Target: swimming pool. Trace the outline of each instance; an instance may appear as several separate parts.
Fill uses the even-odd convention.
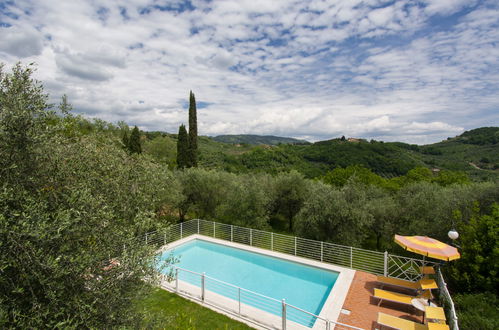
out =
[[[313,314],[319,315],[326,301],[338,278],[338,272],[310,266],[258,253],[199,239],[193,239],[162,253],[161,258],[165,259],[173,252],[174,256],[179,257],[179,261],[175,266],[195,272],[204,273],[208,276],[257,293],[276,299],[275,306],[268,304],[263,305],[259,304],[248,298],[245,303],[259,308],[275,315],[281,315],[280,300],[285,299],[287,303],[295,306]],[[206,289],[230,298],[234,300],[233,294],[215,285],[211,285],[207,282]],[[186,273],[182,273],[178,279],[200,287],[199,278],[191,277]],[[314,319],[301,317],[293,321],[311,327]],[[293,315],[289,315],[290,319],[293,320]]]

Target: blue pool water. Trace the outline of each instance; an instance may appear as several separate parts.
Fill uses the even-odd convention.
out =
[[[172,252],[180,261],[174,266],[200,273],[205,272],[206,276],[276,299],[280,301],[284,298],[286,302],[316,315],[319,314],[339,274],[335,272],[325,270],[261,254],[196,239],[176,247],[173,251],[166,251],[161,255],[161,259],[166,259]],[[241,298],[243,303],[251,305],[267,311],[276,315],[281,315],[281,304],[277,302],[267,302],[263,304],[255,295],[243,293]],[[237,301],[237,290],[222,286],[213,281],[206,280],[206,290],[212,291]],[[288,318],[305,325],[312,326],[314,320],[295,310],[288,310]],[[185,272],[180,272],[179,279],[200,286],[199,276],[192,276]]]

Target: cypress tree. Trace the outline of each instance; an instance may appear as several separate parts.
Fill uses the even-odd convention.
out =
[[[197,165],[197,120],[195,95],[190,90],[189,109],[189,150],[189,167],[196,167]]]
[[[123,147],[125,150],[129,150],[129,139],[127,131],[125,129],[122,139]]]
[[[140,154],[142,151],[141,149],[140,134],[139,130],[137,126],[135,126],[131,133],[129,140],[128,147],[130,153],[136,153]]]
[[[186,128],[185,129],[185,125],[182,124],[179,128],[177,146],[177,164],[178,168],[184,168],[189,166],[189,141]]]

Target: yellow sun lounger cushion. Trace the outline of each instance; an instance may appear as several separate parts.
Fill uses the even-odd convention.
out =
[[[433,289],[437,289],[439,287],[434,279],[424,278],[417,282],[423,290]]]
[[[431,289],[438,288],[436,282],[432,279],[423,279],[417,282],[413,282],[405,280],[387,277],[381,276],[377,276],[377,282],[381,284],[382,286],[386,285],[398,287],[402,288],[415,290],[426,289]]]
[[[420,289],[420,284],[417,282],[413,282],[405,280],[400,279],[381,276],[377,276],[377,282],[381,284],[382,286],[386,285],[404,288],[409,289],[416,290]]]
[[[378,313],[377,323],[382,326],[386,326],[391,328],[403,330],[426,330],[427,326],[423,324],[407,320],[386,314],[379,312]]]
[[[427,329],[430,330],[450,330],[449,326],[447,324],[435,323],[429,322],[427,325]]]
[[[416,297],[408,295],[395,292],[388,291],[380,289],[374,289],[374,297],[378,299],[380,299],[380,301],[378,305],[380,305],[383,300],[385,300],[399,303],[412,306],[412,299],[416,298]]]
[[[425,309],[425,318],[429,320],[436,320],[436,322],[442,321],[446,321],[446,317],[444,309],[442,307],[430,306],[426,306]]]
[[[420,270],[423,275],[431,275],[436,274],[435,270],[433,266],[424,266],[420,267]]]

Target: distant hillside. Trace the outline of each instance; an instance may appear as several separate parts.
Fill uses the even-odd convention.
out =
[[[255,147],[251,151],[232,158],[248,170],[275,173],[283,171],[297,170],[311,178],[320,176],[337,167],[346,167],[350,165],[362,165],[383,176],[391,177],[405,174],[411,169],[417,166],[425,166],[423,162],[398,146],[386,143],[361,141],[355,143],[336,139],[307,145],[282,145],[270,147]]]
[[[250,135],[221,135],[214,137],[211,138],[218,142],[237,144],[262,145],[268,145],[291,144],[309,144],[308,141],[291,138],[285,137],[272,136]]]
[[[458,170],[465,171],[473,177],[481,179],[499,179],[499,127],[484,127],[467,131],[460,135],[453,138],[449,138],[444,141],[419,147],[420,159],[424,161],[428,166],[452,170]]]
[[[311,178],[322,176],[334,168],[355,165],[363,165],[381,176],[390,177],[402,175],[417,166],[466,172],[475,180],[499,180],[499,127],[485,127],[468,131],[459,136],[436,143],[421,146],[399,142],[386,142],[358,139],[354,143],[348,140],[336,139],[311,143],[295,139],[270,136],[240,135],[226,135],[213,138],[203,136],[199,136],[199,165],[206,168],[221,169],[235,173],[264,172],[273,174],[285,171],[296,170]],[[143,151],[159,161],[175,166],[176,148],[176,135],[159,132],[144,132]]]
[[[499,143],[499,127],[482,127],[484,128],[479,128],[464,132],[464,133],[454,139],[460,142],[467,144],[483,145],[490,144],[495,144]]]

